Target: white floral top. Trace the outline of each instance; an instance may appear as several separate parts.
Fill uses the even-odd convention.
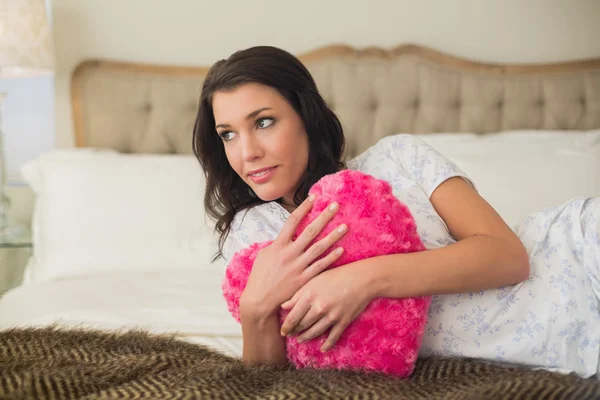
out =
[[[600,199],[575,199],[564,205],[533,214],[516,227],[516,231],[529,252],[533,272],[528,280],[515,286],[476,293],[434,296],[421,351],[424,356],[433,354],[491,359],[569,372],[574,371],[585,377],[596,374],[600,355],[600,313],[598,303],[600,295]],[[452,177],[459,176],[471,182],[460,168],[421,140],[411,135],[388,136],[347,164],[349,168],[359,170],[389,182],[399,200],[406,204],[415,218],[419,235],[428,250],[449,245],[456,242],[430,201],[430,196],[441,183]],[[233,221],[231,231],[225,243],[224,255],[227,262],[236,251],[253,243],[276,238],[289,214],[279,203],[270,202],[239,213]]]

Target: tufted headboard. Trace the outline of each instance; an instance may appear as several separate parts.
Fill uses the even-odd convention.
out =
[[[346,46],[326,46],[299,56],[312,73],[323,96],[342,121],[348,142],[348,156],[354,156],[376,142],[379,138],[396,133],[464,132],[485,133],[507,130],[534,129],[586,130],[600,128],[600,59],[537,65],[511,65],[485,64],[458,58],[416,45],[403,45],[390,50],[371,48],[360,50]],[[149,153],[191,153],[191,136],[201,84],[209,68],[153,65],[105,60],[87,60],[78,65],[72,76],[72,102],[76,142],[77,146],[113,148],[122,152]]]

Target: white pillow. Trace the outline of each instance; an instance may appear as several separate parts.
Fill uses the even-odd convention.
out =
[[[600,197],[600,130],[584,131],[539,131],[507,131],[484,135],[453,133],[417,135],[461,167],[474,182],[479,192],[499,213],[509,225],[514,226],[529,214],[554,205],[561,204],[575,197]]]
[[[54,279],[129,270],[169,270],[186,268],[215,267],[209,263],[217,249],[217,238],[213,231],[213,223],[206,217],[203,202],[205,180],[199,162],[191,155],[157,155],[123,154],[110,150],[68,149],[51,151],[28,163],[22,169],[23,177],[36,194],[32,228],[33,234],[34,252],[27,267],[24,279],[25,283]]]
[[[208,264],[217,249],[217,238],[213,231],[213,223],[207,219],[203,205],[204,176],[194,156],[122,154],[109,150],[88,149],[54,150],[25,165],[22,174],[37,195],[33,218],[34,254],[26,268],[25,283],[43,280],[102,273],[117,270],[170,270],[176,268],[216,267]],[[585,132],[537,131],[515,131],[484,135],[452,133],[417,135],[459,165],[472,178],[480,192],[512,227],[528,214],[579,196],[600,197],[600,130]]]

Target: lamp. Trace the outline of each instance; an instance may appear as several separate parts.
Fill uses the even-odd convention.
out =
[[[51,30],[46,11],[45,0],[0,0],[0,79],[5,78],[31,77],[51,74],[54,68],[53,45]],[[9,223],[8,210],[10,203],[5,191],[7,180],[6,162],[4,153],[3,122],[2,115],[3,107],[2,103],[7,94],[0,93],[0,237],[10,237],[18,233],[16,225]]]

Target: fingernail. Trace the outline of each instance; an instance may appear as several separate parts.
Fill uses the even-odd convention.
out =
[[[306,340],[304,338],[300,338],[296,341],[299,343],[302,343]]]
[[[337,254],[342,254],[344,250],[342,250],[344,249],[340,247],[336,249],[335,252]]]
[[[339,206],[338,205],[337,203],[332,203],[334,204],[330,205],[329,210],[333,212],[337,210]]]
[[[312,202],[313,200],[314,202],[315,197],[314,193],[313,195],[312,193],[310,196],[309,194],[308,200]]]
[[[342,224],[338,229],[337,231],[340,233],[344,233],[347,229],[347,225],[346,224]]]
[[[326,345],[325,345],[321,347],[320,351],[322,352],[326,352],[328,349]]]

